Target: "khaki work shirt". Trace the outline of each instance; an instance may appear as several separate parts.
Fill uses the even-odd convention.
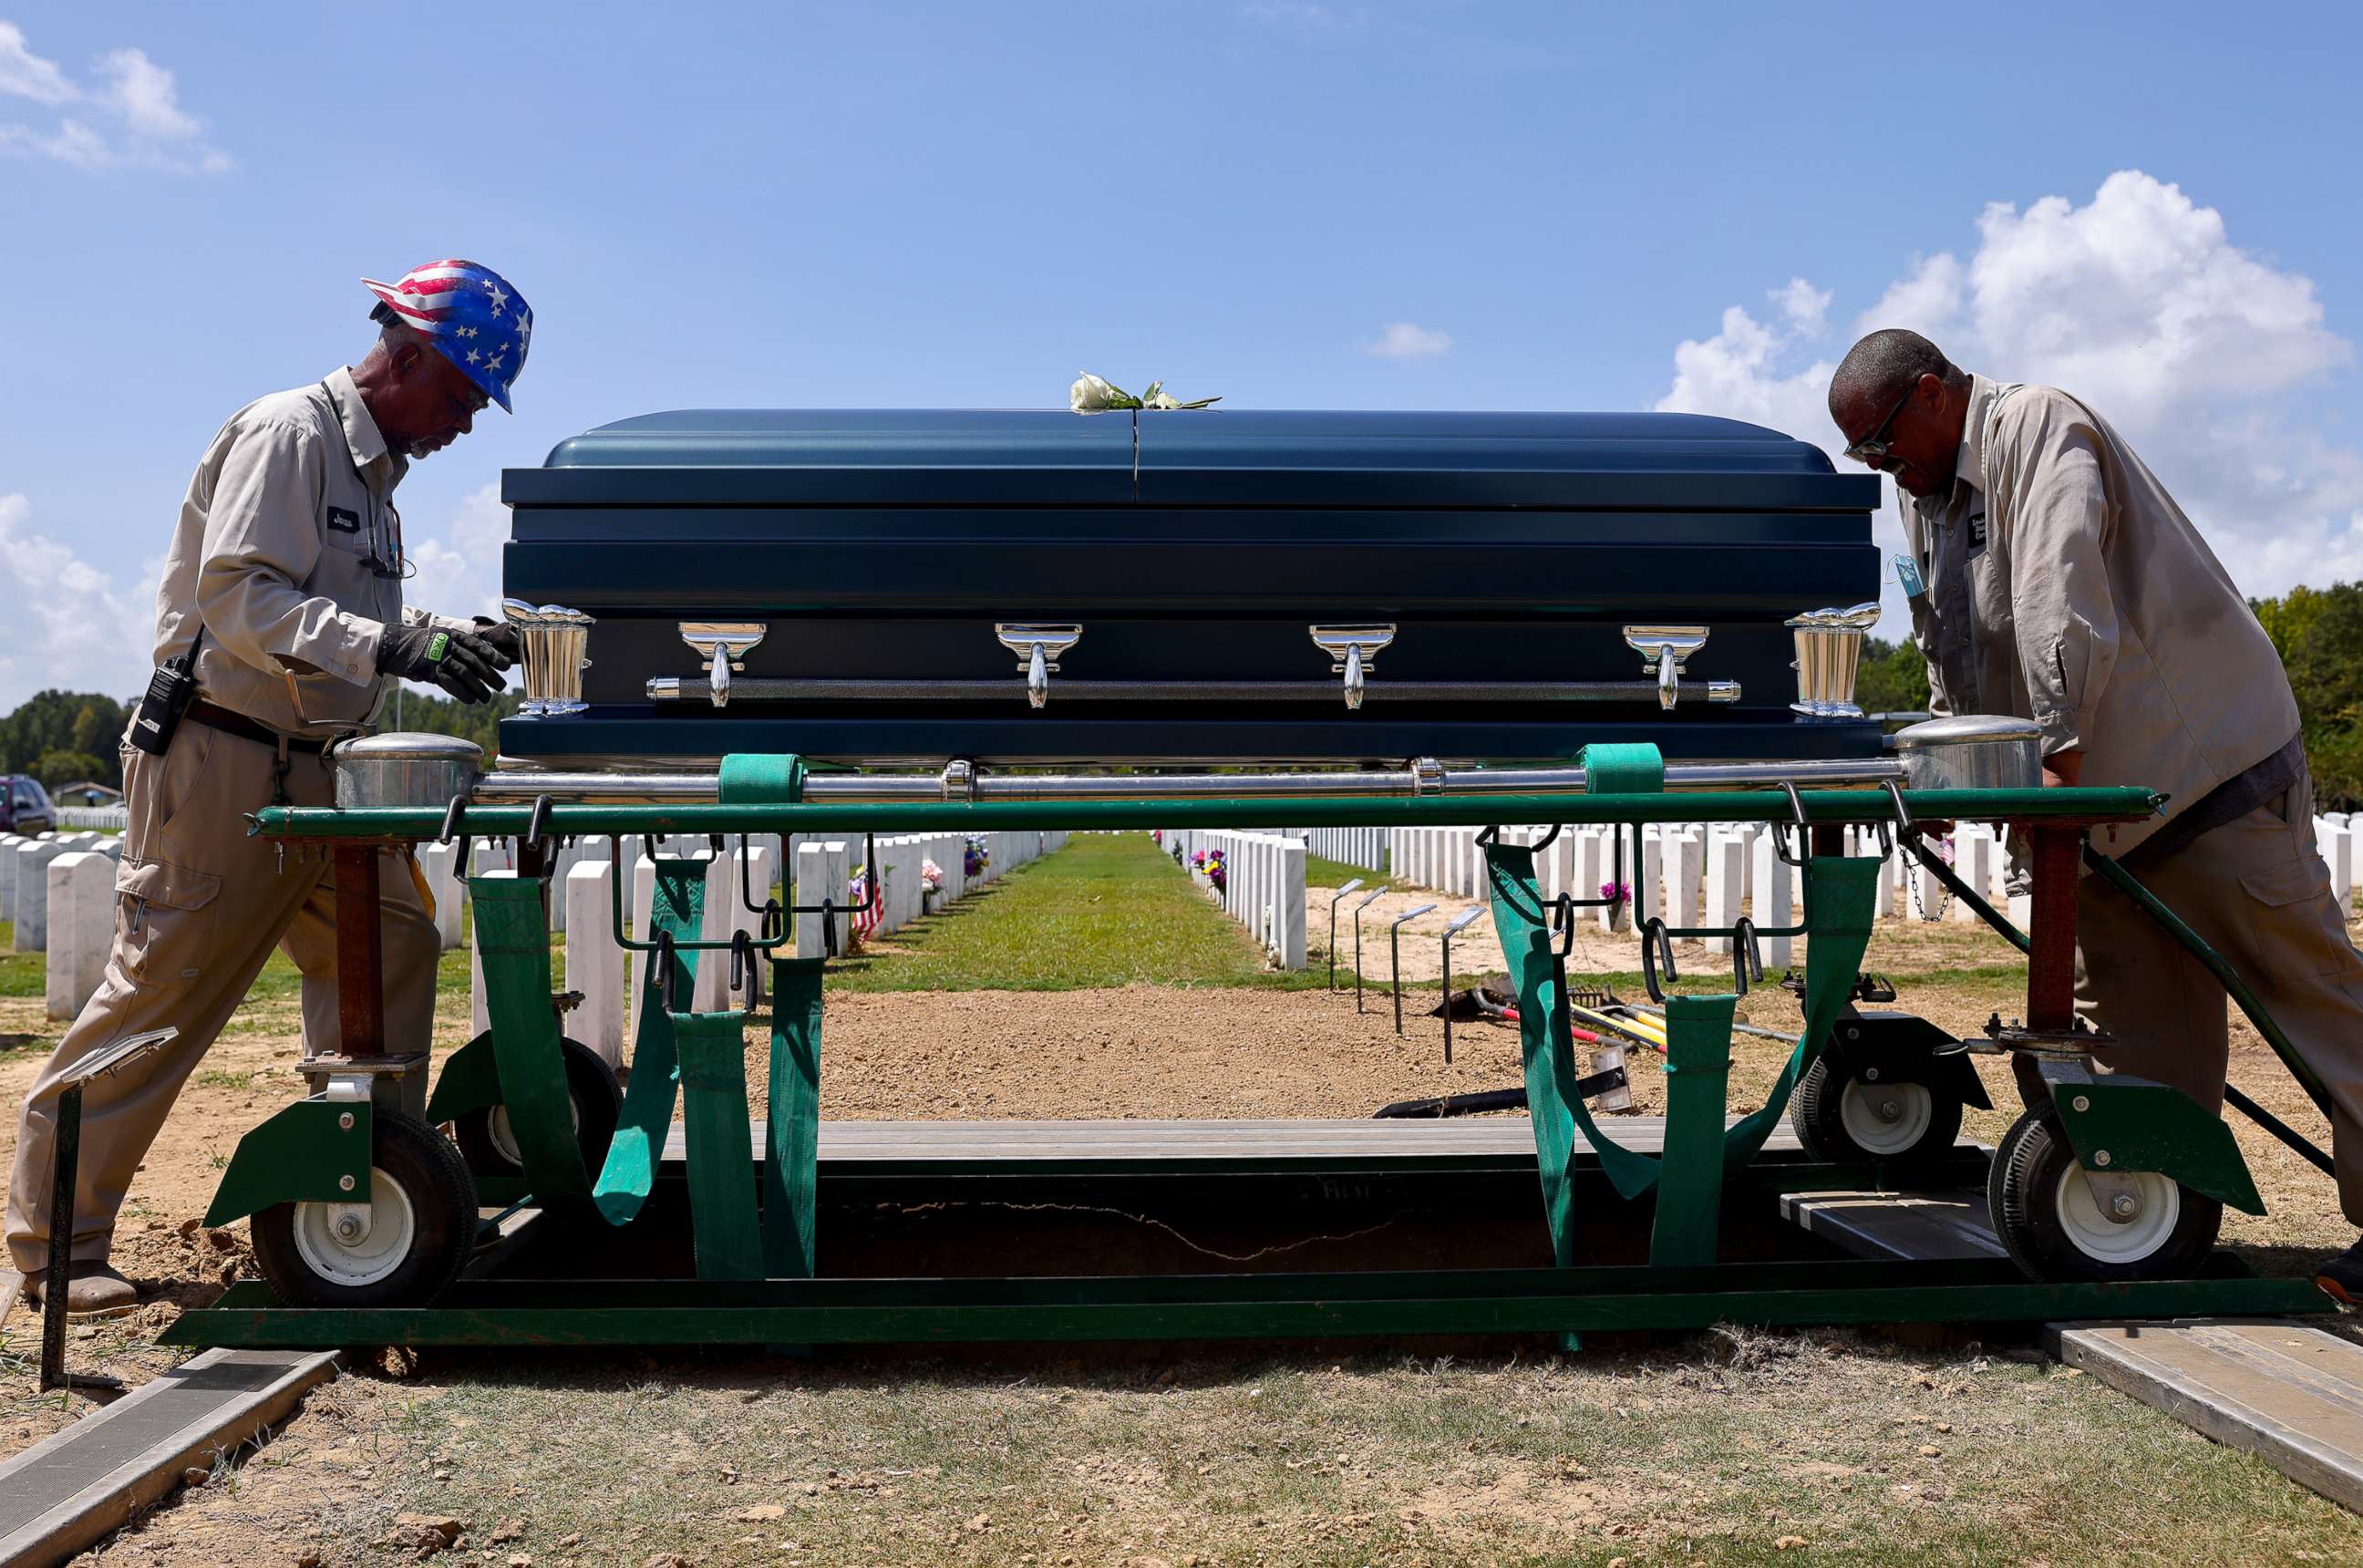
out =
[[[1915,639],[1928,663],[1934,712],[2020,716],[2041,727],[2045,755],[2080,748],[2082,784],[2142,785],[2169,795],[2165,817],[2095,829],[2094,843],[2105,854],[2121,855],[2221,784],[2275,753],[2299,732],[2297,707],[2280,658],[2258,620],[2196,528],[2130,448],[2105,421],[2065,393],[2036,385],[2002,385],[1974,376],[1956,481],[1948,495],[1906,502],[1904,528],[1928,592],[1912,603]]]
[[[155,657],[158,664],[198,646],[195,676],[204,697],[285,733],[326,738],[325,721],[352,725],[372,719],[389,684],[376,670],[383,627],[405,619],[400,582],[400,523],[390,496],[407,468],[406,459],[388,449],[347,369],[339,368],[316,384],[264,396],[236,413],[216,434],[193,476],[165,562],[157,603]]]

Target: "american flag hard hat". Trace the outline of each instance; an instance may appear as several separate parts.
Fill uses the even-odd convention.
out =
[[[448,259],[416,267],[393,284],[364,278],[362,284],[405,323],[429,339],[435,348],[464,373],[491,399],[512,413],[510,388],[527,356],[532,325],[531,310],[506,280],[489,269],[466,260]]]

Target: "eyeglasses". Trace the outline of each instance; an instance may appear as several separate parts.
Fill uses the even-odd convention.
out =
[[[1917,381],[1909,385],[1870,434],[1847,447],[1842,456],[1891,473],[1902,465],[1902,461],[1892,456],[1887,438],[1890,428],[1917,390]]]

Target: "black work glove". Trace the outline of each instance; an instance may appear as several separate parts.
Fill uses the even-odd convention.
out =
[[[382,635],[378,662],[379,673],[432,684],[464,703],[476,704],[489,701],[505,684],[500,673],[512,662],[492,642],[476,633],[453,631],[428,626],[388,626]]]
[[[478,636],[502,656],[503,662],[500,667],[505,669],[520,662],[522,658],[521,634],[518,626],[505,621],[498,622],[483,617],[473,617]]]

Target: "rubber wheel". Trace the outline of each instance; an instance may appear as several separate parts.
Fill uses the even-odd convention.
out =
[[[1923,1081],[1906,1065],[1881,1063],[1877,1081],[1842,1071],[1826,1052],[1815,1060],[1795,1089],[1789,1110],[1792,1126],[1809,1159],[1831,1163],[1876,1162],[1904,1164],[1944,1158],[1954,1148],[1962,1121],[1963,1104],[1956,1095]]]
[[[2123,1281],[2185,1277],[2194,1273],[2216,1241],[2222,1220],[2222,1204],[2156,1173],[2126,1173],[2139,1186],[2136,1214],[2121,1223],[2103,1216],[2055,1111],[2048,1108],[2023,1115],[2008,1130],[1995,1151],[1989,1180],[1989,1200],[1994,1226],[2012,1259],[2032,1278],[2048,1281]]]
[[[574,1128],[586,1168],[595,1175],[604,1162],[620,1119],[623,1092],[615,1070],[594,1051],[571,1039],[561,1039],[560,1047]],[[505,1107],[492,1106],[466,1113],[455,1120],[454,1129],[459,1149],[471,1171],[486,1176],[518,1176],[525,1173]]]
[[[472,1250],[478,1223],[475,1183],[457,1148],[432,1127],[401,1112],[379,1110],[373,1114],[369,1235],[354,1244],[339,1241],[332,1230],[330,1203],[286,1202],[255,1214],[250,1229],[261,1273],[283,1300],[292,1306],[352,1307],[423,1305],[440,1294],[458,1274]]]

